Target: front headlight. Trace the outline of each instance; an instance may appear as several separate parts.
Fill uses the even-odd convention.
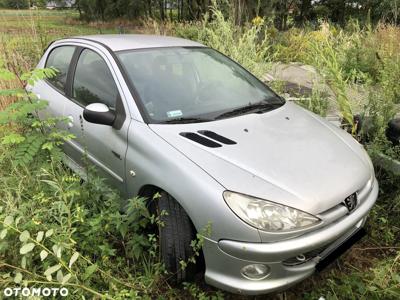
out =
[[[224,191],[223,196],[227,204],[238,217],[248,224],[264,231],[279,232],[303,229],[317,224],[321,219],[302,211],[286,206],[275,203],[265,200],[229,191]]]

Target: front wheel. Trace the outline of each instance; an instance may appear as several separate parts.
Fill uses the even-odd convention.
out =
[[[189,258],[193,257],[194,252],[191,246],[191,241],[195,239],[195,229],[189,217],[181,205],[171,196],[165,192],[161,192],[160,197],[157,202],[157,207],[158,215],[162,224],[159,227],[159,235],[161,256],[167,270],[171,275],[170,281],[177,284],[193,279],[196,271],[196,266],[192,263],[188,263],[187,267],[182,269],[180,261],[188,262]]]

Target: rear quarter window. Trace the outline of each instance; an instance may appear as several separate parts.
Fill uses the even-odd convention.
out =
[[[75,50],[75,46],[60,46],[52,50],[48,56],[46,63],[46,68],[52,67],[56,69],[56,76],[48,79],[49,82],[56,88],[64,92],[65,92],[65,88],[67,80],[67,76],[69,67]]]

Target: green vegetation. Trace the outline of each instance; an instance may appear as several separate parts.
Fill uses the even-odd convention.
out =
[[[56,128],[57,124],[67,120],[54,118],[40,120],[33,115],[47,106],[47,101],[37,99],[34,95],[25,91],[22,86],[56,75],[53,69],[40,69],[20,75],[7,70],[0,64],[0,79],[4,81],[19,81],[21,88],[0,90],[0,95],[17,98],[6,109],[0,112],[1,140],[0,151],[0,166],[1,170],[0,183],[0,270],[1,274],[0,287],[3,289],[12,285],[52,287],[70,287],[71,298],[78,299],[96,297],[107,299],[123,299],[140,297],[151,298],[163,294],[175,298],[177,290],[160,288],[169,278],[159,260],[156,232],[157,226],[163,226],[162,220],[163,212],[156,216],[150,213],[147,207],[148,199],[136,198],[129,200],[124,212],[120,212],[120,195],[109,187],[88,168],[88,175],[85,182],[61,163],[60,144],[75,137]],[[192,243],[194,255],[181,263],[182,269],[195,262],[201,250],[205,236],[209,235],[211,228],[205,228]],[[16,69],[12,62],[8,62],[12,70]],[[153,201],[157,201],[156,194]]]
[[[368,126],[356,136],[365,143],[372,154],[383,153],[400,160],[400,151],[389,144],[385,137],[386,123],[399,111],[400,93],[398,82],[400,78],[400,30],[398,26],[383,23],[362,25],[356,20],[347,22],[345,28],[324,22],[312,27],[292,28],[283,32],[277,30],[270,18],[254,18],[247,7],[248,19],[238,20],[234,10],[214,5],[211,9],[206,8],[208,14],[188,23],[145,21],[141,23],[120,20],[103,23],[84,23],[78,19],[80,13],[73,11],[0,11],[0,271],[0,289],[12,285],[29,283],[30,286],[68,286],[75,299],[101,297],[111,299],[144,298],[148,299],[187,298],[210,299],[241,299],[245,298],[216,291],[199,282],[186,284],[182,287],[171,287],[167,283],[168,276],[159,260],[156,226],[161,224],[159,219],[147,210],[144,199],[131,199],[124,213],[119,210],[119,195],[93,174],[84,183],[60,163],[59,144],[73,136],[55,129],[55,124],[65,120],[51,119],[42,122],[26,115],[47,105],[23,90],[23,86],[27,81],[36,80],[53,75],[53,70],[43,70],[31,72],[48,43],[52,40],[66,36],[99,33],[119,33],[122,23],[125,32],[165,33],[198,40],[219,50],[243,64],[261,78],[277,62],[300,62],[314,66],[336,97],[340,113],[349,124],[354,125],[352,114],[358,112]],[[317,299],[322,296],[326,299],[400,299],[400,193],[399,178],[377,167],[376,172],[381,188],[380,197],[367,222],[368,237],[356,245],[331,267],[281,294],[272,295],[270,299]],[[314,90],[309,101],[303,100],[301,104],[320,114],[326,114],[326,96],[318,90]],[[198,253],[201,246],[203,231],[193,245]],[[362,90],[362,97],[352,98],[352,90]],[[307,13],[324,10],[322,4]],[[278,93],[281,89],[279,82],[272,82]],[[364,1],[371,7],[378,1]],[[264,2],[260,1],[260,12],[264,8]],[[320,1],[327,5],[333,1]],[[181,262],[183,267],[190,262]]]
[[[278,0],[217,0],[223,12],[231,14],[236,24],[240,25],[249,21],[258,16],[268,16],[279,30],[290,28],[294,25],[311,24],[322,19],[328,19],[333,22],[344,25],[348,19],[371,20],[375,22],[382,20],[393,22],[399,21],[400,0]],[[116,18],[136,19],[141,18],[148,18],[166,21],[188,21],[201,20],[204,14],[210,11],[210,7],[214,0],[120,0],[116,1],[110,0],[55,0],[51,1],[41,0],[0,0],[0,7],[21,9],[29,7],[34,8],[42,8],[48,6],[57,9],[64,9],[73,6],[79,12],[80,18],[89,21],[100,20],[104,21]]]

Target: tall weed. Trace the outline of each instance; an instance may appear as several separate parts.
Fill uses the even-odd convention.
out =
[[[311,41],[310,46],[310,59],[325,77],[336,98],[340,110],[345,121],[352,126],[354,125],[353,114],[350,100],[347,93],[347,81],[343,75],[341,66],[339,61],[338,52],[334,45],[334,38],[328,24],[323,24],[320,31],[320,39]]]
[[[254,74],[260,78],[263,77],[268,69],[271,60],[270,53],[270,46],[267,31],[263,19],[255,20],[251,25],[247,25],[240,27],[236,25],[232,16],[226,18],[215,0],[211,8],[211,15],[206,14],[201,23],[185,24],[177,27],[176,33],[179,36],[196,40],[223,53],[238,62]]]
[[[26,84],[33,85],[36,81],[54,76],[55,69],[38,69],[21,75],[0,67],[0,78],[7,80],[17,79],[21,86],[17,89],[0,90],[0,95],[14,96],[17,100],[0,113],[0,125],[8,128],[0,131],[0,264],[0,288],[12,286],[66,287],[74,289],[72,299],[81,299],[88,296],[106,299],[123,299],[143,296],[150,298],[157,294],[168,277],[159,258],[158,239],[154,229],[162,225],[159,216],[152,215],[147,208],[150,199],[138,198],[130,199],[122,213],[120,209],[121,200],[120,195],[89,170],[90,176],[84,181],[65,167],[61,161],[63,155],[60,146],[74,137],[56,127],[65,118],[54,118],[40,119],[36,117],[38,111],[46,107],[47,103],[24,90]],[[191,245],[195,254],[186,261],[181,261],[181,267],[185,268],[190,263],[195,263],[208,233],[201,231]],[[166,293],[174,293],[174,290],[167,288]]]

